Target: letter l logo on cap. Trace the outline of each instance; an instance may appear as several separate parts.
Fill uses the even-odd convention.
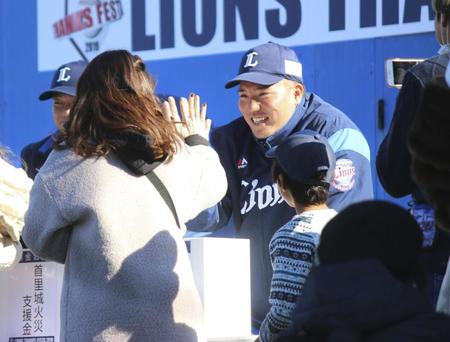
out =
[[[254,57],[258,55],[258,53],[256,52],[252,52],[248,54],[247,53],[247,57],[245,65],[243,66],[244,68],[249,67],[255,67],[258,63],[258,62]]]
[[[66,82],[70,80],[71,77],[70,74],[66,75],[66,72],[72,69],[68,68],[70,67],[65,67],[59,70],[59,76],[57,82],[61,82],[62,81]]]

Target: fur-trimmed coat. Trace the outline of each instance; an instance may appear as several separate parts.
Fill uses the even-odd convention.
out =
[[[24,171],[11,165],[3,159],[0,152],[0,271],[14,267],[19,261],[22,255],[22,248],[19,241],[24,222],[24,215],[28,207],[29,197],[29,192],[33,183],[26,175]]]

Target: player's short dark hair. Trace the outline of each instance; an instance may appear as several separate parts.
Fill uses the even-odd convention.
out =
[[[301,183],[293,179],[286,174],[274,158],[272,166],[272,178],[275,183],[278,183],[280,175],[283,175],[286,187],[291,193],[296,203],[303,205],[317,205],[324,204],[328,200],[329,188],[329,184],[322,181],[326,175],[326,171],[317,172],[311,184],[307,184]]]

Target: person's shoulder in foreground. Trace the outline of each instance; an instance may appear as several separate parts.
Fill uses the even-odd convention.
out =
[[[369,201],[355,204],[345,209],[331,220],[325,227],[322,233],[318,250],[320,266],[312,271],[304,289],[303,296],[295,310],[292,328],[277,341],[334,341],[339,339],[343,341],[447,341],[450,333],[450,317],[434,312],[434,308],[427,302],[423,292],[425,281],[419,258],[422,241],[422,234],[415,220],[405,209],[391,203],[380,201]]]

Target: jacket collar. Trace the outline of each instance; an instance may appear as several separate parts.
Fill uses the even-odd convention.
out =
[[[305,93],[301,101],[292,115],[285,125],[272,135],[264,139],[257,139],[255,136],[255,139],[259,146],[261,146],[264,152],[275,146],[276,146],[288,136],[289,136],[307,111],[310,105],[313,98],[313,93]]]

